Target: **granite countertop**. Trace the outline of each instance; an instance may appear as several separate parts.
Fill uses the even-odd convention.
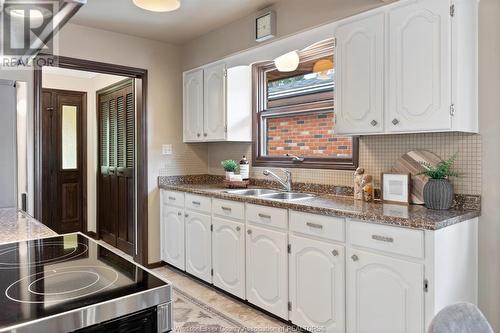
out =
[[[30,216],[29,215],[14,208],[5,208],[0,210],[0,244],[49,237],[58,235],[46,226]]]
[[[276,200],[225,193],[227,189],[218,184],[158,184],[161,189],[180,191],[223,199],[250,203],[280,208],[284,208],[328,216],[345,217],[370,222],[411,228],[423,230],[436,230],[480,216],[480,211],[474,210],[458,210],[454,209],[443,211],[431,210],[419,205],[405,205],[387,204],[378,202],[368,203],[355,200],[349,196],[321,195],[312,199],[293,201]]]

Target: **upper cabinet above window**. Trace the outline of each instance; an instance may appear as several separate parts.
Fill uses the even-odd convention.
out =
[[[477,16],[478,0],[458,0],[451,3],[446,0],[420,0],[402,2],[350,18],[338,26],[335,33],[337,62],[336,93],[337,134],[368,134],[454,131],[478,132],[477,77]]]

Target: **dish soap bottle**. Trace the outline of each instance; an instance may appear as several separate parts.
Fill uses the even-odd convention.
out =
[[[243,157],[239,163],[240,165],[239,167],[241,176],[243,181],[249,180],[250,167],[249,162],[246,158],[246,156],[243,156]]]

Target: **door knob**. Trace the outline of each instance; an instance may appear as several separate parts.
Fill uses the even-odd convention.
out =
[[[351,256],[351,259],[354,261],[358,261],[359,259],[359,257],[358,256],[354,254],[354,255]]]
[[[374,127],[379,123],[375,120],[372,120],[370,124]]]
[[[186,219],[188,216],[189,218],[189,214],[185,214]]]
[[[333,256],[338,256],[338,254],[339,254],[337,250],[333,250],[332,253]]]
[[[397,125],[399,122],[399,120],[395,118],[392,120],[393,125]]]
[[[252,234],[252,230],[248,229],[250,230],[247,230],[247,234],[250,235]]]

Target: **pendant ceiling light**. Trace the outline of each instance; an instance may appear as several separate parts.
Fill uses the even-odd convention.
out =
[[[287,53],[279,57],[274,60],[275,65],[278,71],[283,72],[290,72],[295,71],[298,67],[300,63],[300,59],[299,55],[297,51],[294,51]]]
[[[180,6],[181,5],[179,0],[133,0],[134,4],[139,7],[146,10],[150,11],[159,12],[167,12],[177,10]]]

